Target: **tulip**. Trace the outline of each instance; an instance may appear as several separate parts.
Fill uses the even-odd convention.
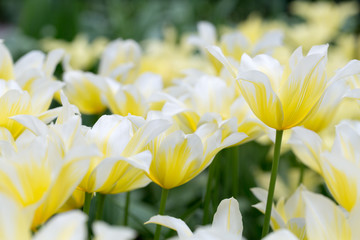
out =
[[[267,234],[269,226],[271,209],[271,204],[275,188],[277,171],[279,160],[280,149],[283,130],[289,129],[299,125],[305,121],[313,111],[316,111],[319,106],[328,86],[332,83],[350,76],[360,71],[354,67],[360,63],[353,64],[349,64],[342,69],[335,76],[328,80],[325,71],[325,66],[327,59],[327,51],[328,45],[313,46],[306,56],[303,56],[301,47],[294,51],[289,60],[289,64],[283,69],[278,61],[267,55],[258,55],[252,59],[245,54],[242,56],[239,70],[231,65],[218,47],[209,47],[208,49],[227,69],[238,81],[238,85],[243,96],[256,116],[268,126],[277,130],[276,135],[274,157],[271,174],[268,198],[263,230],[263,237]]]
[[[166,227],[176,230],[179,238],[179,240],[188,240],[192,239],[205,240],[215,240],[226,239],[230,240],[234,239],[241,239],[243,230],[242,217],[237,200],[233,198],[229,198],[221,201],[214,216],[213,222],[211,226],[204,226],[200,227],[193,233],[186,224],[186,223],[179,219],[173,217],[157,215],[150,218],[151,219],[144,224],[152,223],[159,224]]]
[[[292,232],[295,236],[302,240],[302,239],[306,239],[305,218],[305,205],[302,196],[304,190],[305,190],[303,186],[300,186],[286,201],[284,197],[279,199],[276,205],[272,207],[271,218],[271,226],[274,231],[285,228]],[[260,203],[255,204],[253,207],[264,213],[266,208],[266,202],[268,193],[266,190],[258,188],[252,188],[251,190],[256,197],[260,200]]]
[[[359,152],[358,154],[357,146],[360,141],[360,125],[355,122],[349,122],[345,121],[336,126],[336,137],[333,145],[331,151],[323,145],[325,145],[319,136],[312,131],[301,128],[295,128],[290,142],[297,157],[306,165],[319,173],[324,179],[329,190],[337,202],[348,211],[351,211],[355,206],[359,198],[359,191],[357,190],[360,185],[360,180],[359,175],[360,169],[357,161]]]
[[[4,240],[45,240],[52,239],[57,240],[66,239],[83,240],[87,237],[86,228],[86,215],[85,215],[79,211],[72,211],[57,215],[42,226],[42,228],[31,237],[31,233],[30,229],[31,223],[31,219],[29,216],[34,212],[29,212],[22,208],[21,204],[15,200],[8,197],[0,193],[0,203],[4,208],[0,215],[0,238]]]
[[[111,226],[108,224],[104,222],[100,221],[96,221],[93,225],[93,229],[95,237],[94,240],[132,240],[136,238],[136,232],[132,229],[127,227],[117,226]]]
[[[81,120],[79,115],[74,114],[74,110],[63,94],[63,100],[64,106],[55,124],[48,126],[35,117],[28,115],[21,115],[13,118],[28,129],[15,140],[11,139],[3,143],[1,158],[0,174],[3,180],[0,186],[0,191],[7,193],[21,203],[23,207],[36,210],[32,223],[32,228],[35,228],[44,222],[59,210],[74,191],[85,175],[88,170],[91,159],[99,155],[99,153],[93,145],[87,143],[83,134],[84,129],[81,125]]]

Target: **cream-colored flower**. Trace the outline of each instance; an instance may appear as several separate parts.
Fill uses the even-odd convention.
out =
[[[136,238],[136,232],[132,229],[127,227],[119,226],[111,226],[108,224],[104,222],[100,221],[96,221],[93,225],[94,236],[95,234],[94,240],[132,240]]]
[[[14,198],[26,209],[35,209],[35,214],[32,223],[32,227],[35,228],[44,222],[57,212],[75,190],[85,175],[89,167],[90,159],[95,157],[99,154],[95,147],[86,141],[84,133],[84,129],[81,125],[81,121],[80,116],[74,114],[72,106],[67,103],[63,96],[64,107],[55,124],[48,126],[33,116],[27,115],[21,115],[13,118],[29,129],[25,131],[15,141],[11,138],[7,141],[2,142],[0,161],[0,175],[3,180],[0,184],[0,192],[6,193]]]
[[[186,223],[179,219],[173,217],[157,215],[150,218],[151,219],[144,224],[152,223],[159,224],[177,231],[178,236],[179,237],[175,239],[184,240],[220,240],[225,239],[229,240],[236,239],[241,239],[242,237],[243,228],[242,217],[237,200],[233,198],[229,198],[221,201],[214,216],[213,222],[211,226],[202,226],[196,229],[197,230],[193,233],[186,224]]]
[[[186,134],[178,128],[176,124],[158,136],[148,144],[147,149],[153,154],[153,159],[147,173],[148,177],[154,182],[163,188],[170,189],[181,185],[189,181],[202,172],[206,167],[210,165],[216,154],[221,150],[227,147],[235,145],[245,139],[247,135],[243,133],[233,132],[226,132],[221,129],[217,123],[204,123],[193,134]]]
[[[103,51],[108,41],[105,37],[96,37],[90,44],[88,37],[84,34],[78,34],[71,42],[67,42],[67,41],[49,38],[42,39],[40,43],[42,47],[45,51],[51,51],[55,49],[60,49],[58,48],[64,49],[67,54],[69,55],[70,59],[70,66],[76,70],[87,70],[94,66],[95,62],[96,62]]]
[[[301,240],[306,240],[305,213],[305,207],[304,202],[302,196],[304,189],[301,185],[287,200],[283,197],[279,199],[276,205],[272,207],[271,218],[271,226],[274,231],[284,228],[289,230]],[[265,212],[267,197],[268,193],[266,190],[258,188],[250,189],[256,197],[261,201],[253,206],[263,213]]]
[[[92,159],[89,170],[78,188],[87,192],[99,192],[105,194],[112,194],[126,192],[146,186],[151,180],[144,174],[148,170],[152,157],[151,153],[145,149],[146,145],[168,127],[169,123],[165,120],[157,120],[147,121],[140,117],[131,116],[125,117],[117,115],[104,115],[96,122],[92,129],[87,132],[86,136],[89,141],[95,143],[97,147],[101,152],[101,156]]]
[[[209,50],[213,55],[219,59],[238,81],[238,85],[243,96],[256,116],[263,122],[270,127],[279,130],[285,130],[302,124],[308,118],[311,113],[316,112],[330,84],[348,77],[351,73],[359,71],[353,67],[359,64],[355,59],[342,69],[330,79],[327,79],[325,68],[328,45],[322,45],[313,47],[306,56],[303,56],[301,47],[296,50],[289,59],[289,63],[284,69],[276,60],[269,56],[265,55],[258,55],[252,59],[245,54],[241,59],[241,63],[238,69],[231,65],[218,47],[210,47]]]

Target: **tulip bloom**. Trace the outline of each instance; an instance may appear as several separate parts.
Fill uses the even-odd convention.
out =
[[[300,125],[306,120],[310,113],[318,108],[328,86],[333,82],[355,74],[358,70],[354,69],[355,64],[349,64],[341,70],[341,74],[337,74],[328,80],[325,71],[325,67],[327,59],[327,51],[328,45],[321,45],[312,47],[306,56],[303,56],[301,47],[294,51],[289,60],[289,64],[284,68],[280,65],[278,61],[267,55],[258,55],[252,59],[245,54],[242,56],[239,70],[232,66],[222,53],[220,49],[216,47],[210,47],[209,50],[213,55],[219,59],[238,81],[238,85],[243,96],[256,116],[268,126],[277,130],[285,130]]]
[[[15,141],[6,129],[1,130],[2,138],[0,164],[0,176],[2,180],[0,183],[0,191],[7,194],[17,200],[24,208],[35,211],[32,221],[32,228],[35,228],[44,222],[58,211],[74,191],[85,175],[88,170],[91,159],[99,155],[98,150],[92,145],[88,144],[83,133],[84,129],[81,125],[81,121],[80,116],[75,114],[72,107],[63,95],[63,101],[64,107],[55,124],[48,126],[35,117],[28,115],[21,115],[13,118],[27,128]]]
[[[306,239],[305,222],[305,207],[304,202],[302,198],[302,194],[305,190],[303,186],[300,186],[287,200],[280,198],[276,205],[272,207],[271,218],[271,226],[274,231],[285,228],[289,230],[301,240]],[[251,190],[254,195],[260,200],[260,202],[252,206],[264,213],[265,209],[268,192],[266,190],[259,188],[252,188]]]
[[[4,207],[0,213],[0,239],[5,240],[43,240],[52,239],[56,240],[67,239],[85,239],[87,234],[86,227],[86,215],[79,211],[73,211],[57,215],[48,222],[32,237],[30,228],[31,224],[31,217],[32,212],[21,207],[20,203],[0,193],[0,205]]]
[[[323,177],[329,190],[337,202],[344,208],[349,211],[355,207],[357,202],[360,197],[359,187],[360,185],[360,166],[358,162],[359,151],[358,146],[360,143],[360,125],[357,123],[345,121],[336,126],[336,137],[331,151],[324,147],[324,144],[320,137],[315,133],[309,130],[302,128],[295,128],[290,143],[295,154],[304,164],[316,171]]]
[[[92,159],[89,170],[78,188],[88,193],[99,192],[105,194],[113,194],[130,191],[139,188],[143,187],[150,183],[150,179],[146,176],[145,171],[147,171],[152,158],[151,153],[145,150],[146,145],[169,126],[168,121],[159,119],[147,121],[140,117],[136,117],[132,116],[124,117],[117,115],[104,115],[96,122],[92,129],[88,131],[86,135],[89,140],[94,143],[101,152],[101,156]]]
[[[161,134],[148,144],[147,148],[154,156],[147,174],[149,178],[160,186],[165,189],[170,189],[181,185],[191,180],[203,171],[206,167],[210,165],[213,159],[218,152],[227,147],[237,144],[247,137],[245,133],[232,132],[228,135],[215,123],[205,123],[198,128],[193,134],[185,134],[174,125],[165,132]]]
[[[243,228],[242,217],[237,200],[233,198],[229,198],[221,201],[214,216],[213,222],[211,226],[204,226],[200,227],[193,233],[186,224],[180,219],[168,216],[163,216],[159,215],[151,217],[145,224],[152,223],[159,224],[175,230],[177,231],[180,240],[188,240],[192,239],[203,240],[209,240],[226,239],[230,240],[241,239],[242,235]]]

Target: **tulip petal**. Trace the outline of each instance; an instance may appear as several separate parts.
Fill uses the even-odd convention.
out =
[[[96,240],[131,240],[136,238],[136,232],[132,229],[127,227],[119,226],[112,226],[104,222],[100,221],[96,221],[93,225],[94,234]]]
[[[263,240],[298,240],[298,238],[292,233],[288,230],[286,229],[282,229],[277,231],[276,231],[266,236]]]
[[[310,192],[303,192],[303,196],[306,203],[306,230],[308,239],[326,239],[330,240],[345,239],[351,239],[351,231],[348,225],[344,212],[330,200],[323,196],[319,194],[315,194]]]
[[[180,239],[186,239],[193,235],[191,231],[184,221],[181,220],[170,216],[165,216],[157,215],[152,217],[151,217],[149,221],[145,222],[145,224],[152,223],[161,225],[177,231],[178,234]]]
[[[294,127],[293,130],[292,135],[289,141],[289,143],[296,156],[306,165],[310,168],[317,172],[321,174],[322,170],[321,162],[320,157],[322,150],[322,140],[319,135],[312,131],[301,127]]]
[[[62,239],[71,240],[81,240],[85,239],[87,235],[87,231],[86,226],[87,216],[81,211],[76,210],[57,215],[44,225],[34,236],[33,240],[50,240],[48,239],[57,240],[64,240]]]
[[[230,63],[226,57],[224,55],[219,47],[215,46],[210,46],[206,48],[210,53],[211,54],[224,65],[224,66],[234,78],[237,76],[237,72],[238,72]]]
[[[238,85],[243,96],[249,105],[254,114],[263,122],[270,127],[280,130],[286,128],[283,123],[284,117],[283,108],[280,100],[272,88],[269,78],[266,75],[259,71],[251,70],[253,71],[248,71],[239,73],[237,80]]]
[[[212,227],[215,228],[225,230],[232,233],[242,236],[243,229],[242,216],[239,209],[239,205],[237,200],[233,198],[229,198],[231,199],[225,199],[221,201],[214,216]]]

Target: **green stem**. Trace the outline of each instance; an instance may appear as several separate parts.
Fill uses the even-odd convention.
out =
[[[97,220],[101,220],[103,215],[103,211],[105,198],[106,196],[105,194],[97,193],[96,202],[96,214],[95,219]]]
[[[160,206],[159,211],[159,215],[163,215],[165,211],[166,202],[169,190],[163,188],[162,190]],[[161,231],[161,225],[157,225],[156,228],[154,239],[155,240],[159,240]]]
[[[128,215],[129,211],[130,199],[130,192],[127,192],[126,195],[126,199],[124,213],[124,222],[123,220],[124,226],[126,226],[128,225]]]
[[[301,162],[300,164],[300,173],[298,185],[302,184],[304,176],[305,168],[305,167]]]
[[[283,132],[283,130],[277,130],[276,132],[276,136],[274,153],[274,157],[272,165],[271,175],[268,193],[266,206],[264,222],[262,233],[262,238],[266,236],[268,234],[269,230],[273,200],[273,197],[275,188],[277,173],[279,162],[281,144]]]
[[[216,170],[215,165],[215,160],[217,159],[214,159],[214,160],[210,166],[209,167],[207,183],[206,191],[204,200],[203,217],[203,225],[205,225],[209,223],[210,208],[211,196],[212,184],[214,176]]]
[[[85,200],[83,208],[83,212],[87,214],[89,216],[90,209],[92,196],[93,196],[93,193],[91,193],[85,192]]]
[[[232,194],[234,198],[237,198],[238,194],[238,186],[239,162],[239,151],[237,146],[231,148],[232,169],[232,179],[233,177],[232,184]]]

